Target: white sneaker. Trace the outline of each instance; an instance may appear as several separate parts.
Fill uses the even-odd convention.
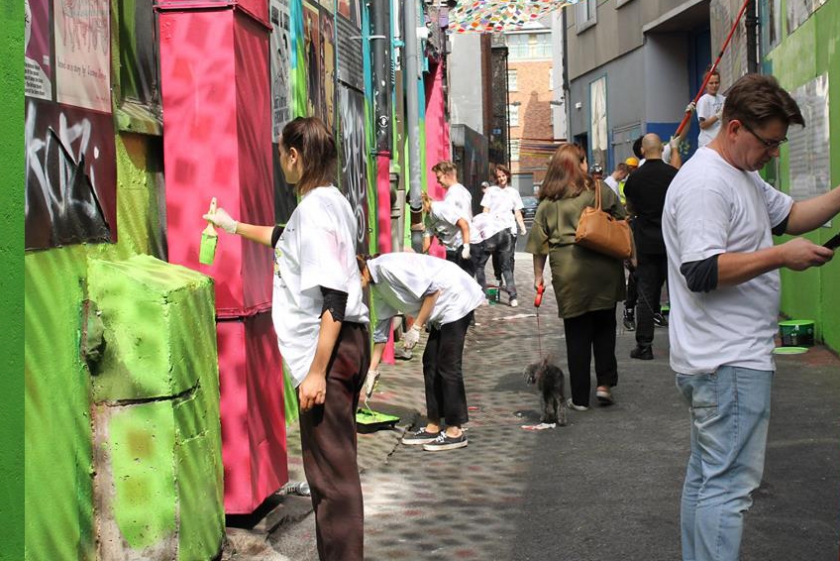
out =
[[[509,304],[511,308],[512,307],[518,307],[519,305],[517,299],[513,298],[515,299],[511,299]]]
[[[578,411],[588,411],[589,407],[587,406],[582,406],[574,404],[574,403],[570,397],[567,402],[567,406],[572,409]]]

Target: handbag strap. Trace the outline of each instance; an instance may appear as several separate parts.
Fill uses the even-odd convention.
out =
[[[595,205],[596,210],[602,210],[601,191],[600,187],[601,183],[600,180],[596,180],[595,185],[595,191],[596,207]]]

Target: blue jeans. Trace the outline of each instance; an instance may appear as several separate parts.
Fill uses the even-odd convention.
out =
[[[712,374],[692,375],[677,374],[677,386],[690,405],[691,428],[691,452],[683,490],[681,508],[681,526],[683,561],[738,561],[743,526],[743,516],[752,504],[751,493],[758,488],[762,478],[770,413],[771,387],[774,372],[724,366]]]

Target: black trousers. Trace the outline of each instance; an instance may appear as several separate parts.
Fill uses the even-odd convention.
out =
[[[501,274],[504,278],[506,291],[511,299],[517,298],[517,292],[513,272],[510,266],[509,256],[513,251],[513,239],[508,230],[503,230],[476,245],[476,252],[473,256],[473,261],[475,265],[475,278],[486,294],[487,288],[485,268],[488,258],[492,256],[494,260],[498,254],[500,259]]]
[[[632,267],[628,270],[626,297],[624,305],[625,309],[635,309],[638,299],[637,284],[636,269]]]
[[[464,259],[461,254],[462,252],[463,246],[459,246],[457,250],[446,249],[446,260],[456,264],[470,276],[474,278],[475,272],[475,267],[473,257],[469,259]]]
[[[654,333],[653,314],[659,312],[662,286],[667,279],[667,254],[647,254],[639,253],[637,259],[637,268],[636,272],[639,296],[636,307],[636,340],[638,345],[646,346],[651,345],[654,339]]]
[[[427,419],[438,420],[444,419],[447,426],[460,426],[468,421],[468,414],[462,370],[462,358],[466,333],[473,316],[472,311],[458,320],[442,325],[439,329],[431,327],[423,359],[423,366],[427,411]]]
[[[590,377],[591,357],[594,353],[597,384],[601,386],[616,386],[618,381],[617,362],[615,354],[616,336],[616,311],[614,306],[609,309],[588,312],[573,318],[564,318],[564,324],[572,400],[577,405],[588,406],[591,386]]]
[[[310,489],[316,524],[316,539],[319,559],[334,561],[363,561],[363,500],[357,461],[356,411],[362,386],[370,364],[370,350],[368,330],[364,325],[344,322],[328,365],[326,379],[327,385],[325,403],[301,414],[300,421],[303,467]]]

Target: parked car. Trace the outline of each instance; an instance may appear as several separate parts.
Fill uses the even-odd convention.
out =
[[[528,196],[523,196],[522,200],[524,207],[522,211],[523,218],[527,220],[532,220],[534,219],[539,202],[536,197]]]

